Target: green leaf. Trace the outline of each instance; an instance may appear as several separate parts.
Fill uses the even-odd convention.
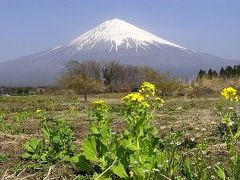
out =
[[[185,177],[190,180],[192,179],[192,175],[191,172],[192,174],[190,167],[190,160],[188,159],[187,158],[184,164],[183,171]]]
[[[73,144],[72,143],[69,149],[71,152],[75,152],[76,148],[77,147]]]
[[[82,146],[83,154],[88,160],[98,162],[99,160],[97,154],[96,141],[94,137],[89,137],[83,142]]]
[[[139,151],[141,148],[134,145],[129,141],[127,140],[123,140],[122,145],[128,149],[132,151]]]
[[[54,141],[52,142],[57,144],[61,142],[61,140],[60,136],[54,136],[52,140]]]
[[[226,176],[225,178],[225,173],[224,172],[219,165],[215,165],[214,168],[215,172],[220,179],[225,180]]]
[[[236,140],[240,137],[240,129],[239,129],[234,136],[233,139]]]
[[[42,131],[45,137],[45,138],[49,139],[50,135],[50,134],[49,130],[45,127],[46,128],[41,128]]]
[[[110,135],[109,130],[109,125],[107,124],[105,124],[101,126],[101,130],[100,133],[102,137],[101,140],[102,143],[107,146],[108,144]]]
[[[99,132],[96,126],[91,126],[90,128],[92,133],[95,134],[99,134]]]
[[[101,175],[97,173],[94,173],[93,177],[91,177],[95,180],[112,180],[111,176],[110,178],[109,175],[105,174]]]
[[[20,156],[24,159],[29,159],[32,155],[26,152],[24,153]]]
[[[120,177],[120,178],[124,178],[128,177],[128,176],[123,165],[119,162],[118,164],[113,166],[112,169],[113,173]]]
[[[24,148],[28,151],[32,153],[34,153],[37,149],[41,142],[39,139],[33,138],[32,139],[24,144]]]
[[[42,153],[40,158],[41,158],[42,161],[47,161],[47,158],[48,154],[44,152],[45,153]]]
[[[74,156],[73,156],[70,161],[73,165],[75,168],[76,169],[83,172],[84,171],[88,172],[89,173],[93,172],[93,170],[91,166],[91,162],[90,164],[89,160],[86,159],[85,156],[81,155],[82,154],[78,154]]]

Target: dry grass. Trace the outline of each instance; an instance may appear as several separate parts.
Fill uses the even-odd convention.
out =
[[[223,159],[224,157],[226,146],[219,141],[217,136],[213,133],[216,126],[220,119],[211,112],[218,100],[217,98],[188,99],[182,98],[180,99],[170,99],[166,101],[166,105],[162,110],[157,112],[154,124],[158,129],[161,136],[173,130],[184,130],[186,133],[186,138],[193,138],[198,142],[205,141],[209,143],[209,154],[213,155],[213,159]],[[7,155],[6,159],[0,161],[0,178],[5,179],[74,179],[76,176],[73,169],[68,165],[64,164],[57,164],[44,167],[40,170],[34,171],[28,168],[29,162],[23,161],[20,157],[23,151],[23,144],[31,137],[40,135],[40,119],[30,118],[22,124],[20,134],[12,134],[0,132],[0,147],[1,153]],[[90,103],[79,102],[75,101],[77,97],[72,97],[69,99],[60,96],[54,97],[54,111],[52,112],[49,104],[49,100],[45,97],[37,96],[39,97],[30,97],[20,98],[17,100],[12,97],[9,102],[5,101],[8,107],[5,111],[10,113],[9,118],[11,118],[11,112],[15,109],[17,104],[19,109],[24,110],[26,105],[34,111],[37,107],[36,101],[39,101],[41,107],[48,107],[49,113],[53,113],[54,118],[61,117],[67,120],[73,129],[76,136],[76,145],[79,146],[82,140],[86,135],[88,131],[88,122],[87,113],[90,108]],[[124,123],[119,118],[116,111],[112,115],[114,118],[113,129],[117,132],[125,127]],[[116,109],[120,101],[119,98],[111,98],[107,97],[106,101]],[[4,103],[0,103],[0,109],[4,112]],[[100,97],[90,97],[89,100],[100,99]],[[70,108],[74,107],[76,111],[70,112]],[[14,103],[19,100],[23,103]]]
[[[215,91],[216,92],[221,92],[223,88],[230,86],[234,87],[238,89],[240,88],[240,78],[225,79],[220,78],[216,78],[210,79],[205,78],[199,81],[200,82],[196,82],[195,81],[194,86],[198,87],[202,87],[209,88]]]

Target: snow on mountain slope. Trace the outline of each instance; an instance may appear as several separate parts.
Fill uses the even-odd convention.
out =
[[[140,65],[146,65],[151,66],[160,70],[163,72],[170,72],[172,75],[180,77],[193,77],[199,70],[201,68],[205,69],[210,68],[218,68],[225,65],[240,63],[236,61],[232,62],[207,54],[196,52],[163,39],[141,29],[122,20],[116,19],[106,21],[71,41],[67,43],[39,53],[0,63],[0,86],[3,85],[19,86],[44,85],[54,84],[59,74],[63,69],[65,63],[71,60],[80,60],[78,61],[91,60],[103,61],[110,60],[115,60],[121,63]]]
[[[86,48],[90,49],[94,47],[98,42],[105,41],[105,42],[110,41],[111,43],[111,47],[109,51],[112,51],[114,48],[117,52],[119,46],[125,44],[126,48],[132,47],[131,46],[129,40],[130,38],[136,45],[136,50],[137,48],[141,48],[145,49],[148,48],[148,44],[155,44],[157,47],[159,43],[160,44],[172,46],[179,48],[185,49],[185,48],[158,37],[141,29],[122,20],[116,19],[112,19],[114,20],[109,20],[103,23],[87,32],[70,42],[67,46],[74,46],[79,50]]]

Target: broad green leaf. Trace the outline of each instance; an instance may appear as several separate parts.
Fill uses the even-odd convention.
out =
[[[92,168],[90,163],[89,160],[86,159],[85,156],[81,155],[82,154],[78,154],[74,156],[73,156],[70,161],[76,169],[83,172],[84,171],[88,172],[89,173],[95,171]]]
[[[122,145],[128,149],[134,151],[139,151],[141,148],[134,145],[129,141],[127,140],[123,140]]]
[[[37,149],[37,148],[41,142],[39,142],[41,141],[35,138],[32,138],[30,141],[26,142],[24,146],[26,150],[32,153],[34,153]]]
[[[215,165],[214,168],[215,172],[220,179],[225,180],[226,176],[225,178],[225,173],[224,172],[219,165]]]
[[[101,131],[100,131],[102,138],[101,140],[103,144],[107,146],[109,139],[110,134],[109,133],[109,125],[107,124],[105,124],[101,126]]]
[[[128,177],[128,176],[123,165],[119,162],[118,164],[113,166],[112,169],[113,173],[120,177],[120,178],[124,178]]]
[[[82,145],[83,155],[89,160],[97,162],[99,161],[97,154],[96,143],[96,141],[94,137],[88,137],[83,143]]]

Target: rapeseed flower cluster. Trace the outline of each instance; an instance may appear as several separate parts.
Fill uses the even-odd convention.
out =
[[[105,102],[106,101],[100,100],[95,100],[97,101],[93,101],[92,103],[95,110],[98,111],[107,112],[108,108],[108,107]]]
[[[156,91],[155,87],[152,83],[148,82],[144,82],[141,86],[139,92],[143,94],[147,97],[150,95],[154,95],[153,96],[155,95],[155,91]]]
[[[150,105],[147,98],[150,96],[154,96],[155,94],[155,86],[149,82],[144,82],[141,86],[139,92],[133,93],[131,93],[122,98],[125,103],[126,104],[131,105],[128,107],[136,107],[142,109],[147,109],[151,106]],[[158,102],[162,102],[160,103],[163,104],[163,100],[159,98],[160,99],[156,101]]]
[[[144,97],[139,93],[131,93],[122,98],[124,101],[125,102],[140,102],[140,103],[144,101]]]
[[[133,105],[134,104],[136,105],[137,103],[138,108],[142,108],[145,109],[150,107],[149,103],[146,102],[144,96],[139,93],[131,93],[122,98],[123,99],[125,103],[129,103]]]
[[[224,88],[221,93],[221,95],[225,97],[225,99],[232,101],[233,101],[237,102],[238,100],[237,94],[237,90],[232,87],[227,87],[229,88]]]
[[[147,109],[151,106],[150,105],[147,101],[146,103],[144,96],[140,93],[131,93],[122,98],[124,102],[127,106],[132,108],[134,107],[138,109],[138,110],[141,109]]]

